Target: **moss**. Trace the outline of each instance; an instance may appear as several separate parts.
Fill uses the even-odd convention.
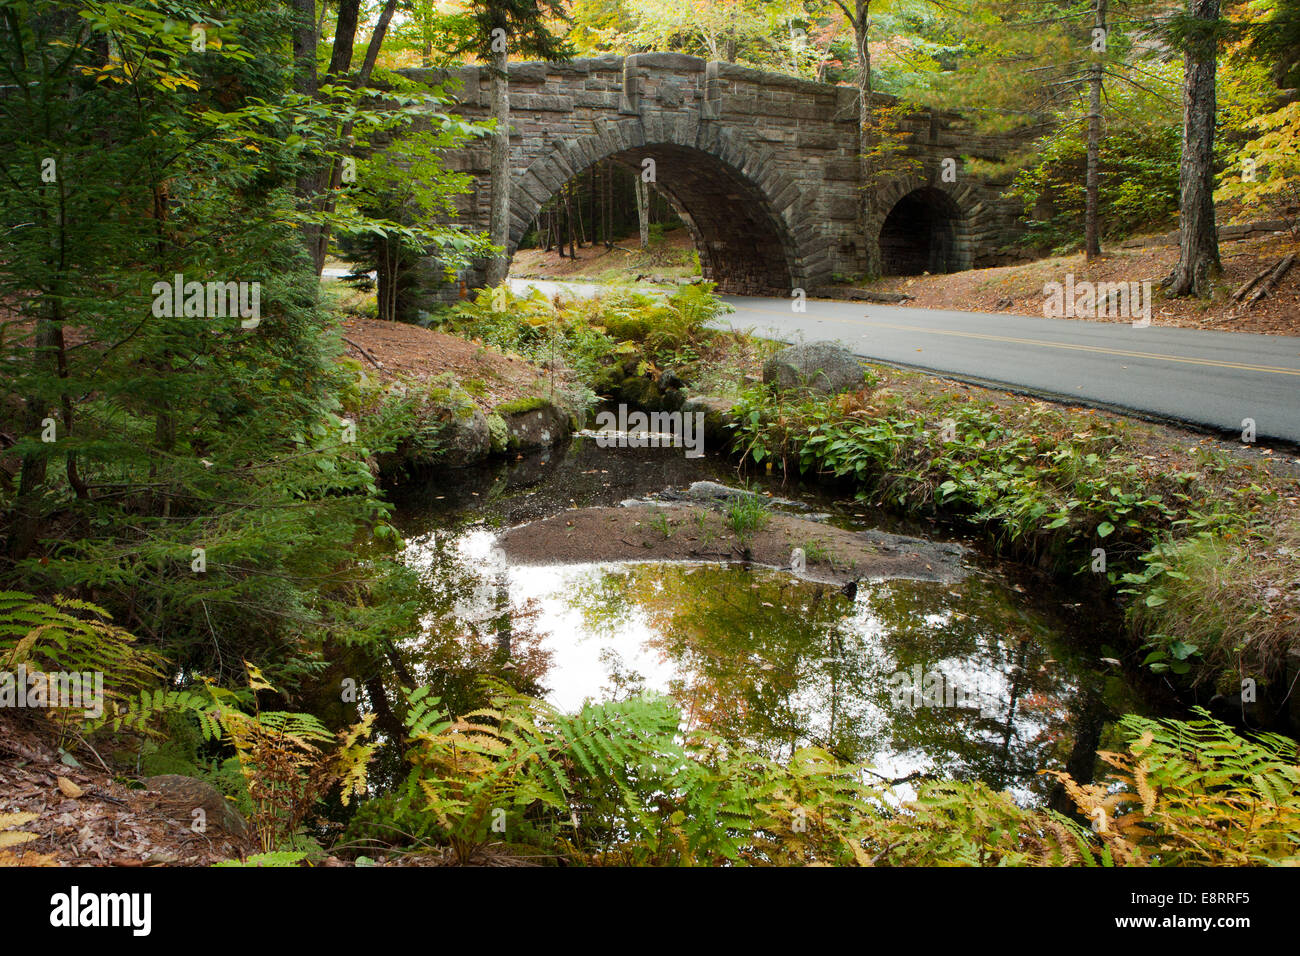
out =
[[[592,388],[596,393],[604,395],[612,394],[619,388],[627,375],[620,364],[615,363],[598,370],[593,377]]]
[[[509,443],[509,431],[503,416],[494,412],[487,416],[490,439],[490,451],[494,454],[499,454],[506,451]]]
[[[550,406],[551,402],[546,398],[539,396],[524,396],[502,404],[494,410],[496,414],[503,416],[515,415],[537,410]]]

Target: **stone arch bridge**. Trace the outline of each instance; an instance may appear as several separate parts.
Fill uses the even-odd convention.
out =
[[[1019,142],[1011,137],[977,135],[955,115],[907,112],[899,122],[905,146],[877,180],[864,213],[859,155],[857,91],[678,54],[653,53],[580,59],[565,63],[510,63],[512,197],[509,253],[513,254],[548,199],[592,164],[609,159],[639,171],[646,156],[655,159],[656,187],[688,226],[699,252],[703,274],[723,291],[741,294],[788,294],[793,287],[811,291],[865,270],[872,243],[887,274],[956,271],[998,262],[998,250],[1014,233],[1018,209],[999,195],[1007,183],[971,174],[965,167],[967,159],[1002,160]],[[472,175],[474,188],[458,202],[458,219],[469,227],[487,229],[490,188],[488,143],[476,140],[448,156],[450,168]],[[412,70],[405,74],[431,83],[455,78],[453,112],[473,121],[489,116],[490,76],[484,68],[468,67],[450,71]],[[482,284],[481,268],[464,276],[470,288]],[[945,159],[955,160],[955,176],[943,176]]]

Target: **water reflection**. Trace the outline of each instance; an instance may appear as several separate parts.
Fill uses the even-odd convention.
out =
[[[482,705],[481,677],[495,677],[571,711],[588,699],[606,699],[651,690],[669,693],[681,704],[687,724],[780,758],[806,743],[821,745],[845,760],[868,762],[886,779],[907,780],[919,774],[984,780],[1029,802],[1049,802],[1054,796],[1038,772],[1049,767],[1089,771],[1097,748],[1114,745],[1110,715],[1144,709],[1119,672],[1098,661],[1088,636],[1072,631],[1050,599],[1024,593],[993,564],[980,561],[960,585],[909,581],[861,583],[852,599],[837,587],[807,582],[780,571],[704,564],[642,563],[525,567],[508,565],[494,546],[497,530],[576,506],[611,504],[702,478],[726,478],[716,463],[684,463],[682,459],[626,450],[598,450],[579,440],[564,455],[544,456],[438,483],[398,507],[408,540],[406,562],[420,573],[425,589],[424,631],[399,649],[410,680],[429,684],[458,713]],[[785,488],[841,526],[880,527],[879,516],[859,517],[833,500]]]
[[[1094,698],[1102,681],[1011,588],[978,573],[958,586],[909,581],[862,583],[852,601],[837,587],[806,582],[781,572],[732,566],[656,563],[511,568],[495,553],[491,530],[479,526],[461,534],[411,540],[409,558],[442,590],[441,612],[430,612],[422,648],[430,663],[446,668],[458,655],[509,678],[569,711],[587,700],[626,696],[645,690],[669,693],[681,704],[687,725],[781,758],[807,743],[820,745],[845,760],[870,762],[888,780],[918,774],[981,779],[1028,799],[1047,795],[1037,771],[1066,766],[1075,741],[1074,703],[1085,686]],[[921,693],[936,682],[949,693]],[[905,692],[916,682],[916,700]]]

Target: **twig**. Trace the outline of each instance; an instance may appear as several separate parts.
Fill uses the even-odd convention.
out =
[[[343,341],[354,348],[365,358],[373,364],[376,368],[382,372],[386,372],[386,369],[379,360],[372,355],[369,351],[359,344],[343,335],[342,337]]]

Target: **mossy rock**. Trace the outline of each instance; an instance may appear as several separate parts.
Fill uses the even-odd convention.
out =
[[[516,402],[498,407],[496,411],[504,421],[507,431],[507,448],[511,451],[522,451],[548,447],[566,438],[569,433],[569,416],[549,401],[538,398],[525,403]]]
[[[683,414],[704,413],[704,436],[712,448],[726,448],[730,446],[735,434],[732,424],[737,420],[732,411],[735,401],[730,398],[715,396],[692,396],[684,400],[681,409]]]
[[[641,408],[656,410],[663,408],[665,397],[664,393],[655,382],[648,378],[642,377],[633,377],[625,380],[618,390],[618,398],[627,404]]]
[[[496,407],[495,413],[507,418],[516,415],[545,408],[552,404],[549,400],[540,396],[523,396]]]

